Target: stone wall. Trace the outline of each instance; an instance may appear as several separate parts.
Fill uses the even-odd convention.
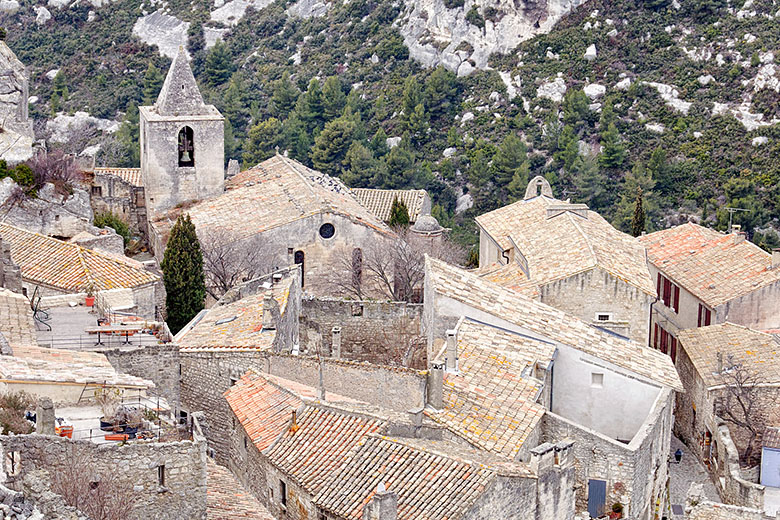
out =
[[[421,338],[420,326],[423,305],[403,302],[385,302],[314,298],[307,298],[302,301],[301,324],[301,351],[315,355],[319,346],[323,355],[356,361],[364,361],[385,365],[398,365],[422,369],[428,368],[425,345]],[[333,349],[334,327],[340,327],[340,348]]]
[[[3,242],[1,235],[0,238],[0,287],[5,288],[13,292],[22,293],[22,282],[20,267],[12,261],[10,250],[10,246],[8,242]]]
[[[178,346],[169,343],[147,346],[113,348],[100,350],[117,371],[150,380],[155,383],[155,388],[147,391],[147,395],[158,395],[166,399],[175,415],[180,407],[180,360]]]
[[[622,335],[627,334],[629,338],[646,346],[649,337],[650,307],[655,297],[601,269],[597,268],[541,286],[540,291],[541,302],[574,315],[589,323],[606,328]],[[606,322],[599,322],[596,318],[596,314],[609,314],[613,318]]]
[[[97,474],[113,473],[122,481],[132,486],[138,500],[134,514],[129,520],[152,518],[163,520],[175,520],[206,519],[206,442],[185,441],[166,443],[151,443],[135,442],[122,445],[100,445],[87,441],[72,441],[64,438],[39,435],[0,436],[4,462],[11,451],[19,456],[19,465],[13,475],[7,475],[7,486],[18,491],[26,474],[31,471],[43,469],[52,474],[63,472],[77,463],[83,463]],[[164,466],[164,485],[158,481],[159,466]]]

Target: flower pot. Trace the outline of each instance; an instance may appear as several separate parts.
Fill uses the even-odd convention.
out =
[[[611,512],[610,511],[609,516],[610,520],[614,520],[621,519],[622,517],[622,512],[613,512],[615,511]]]
[[[107,422],[103,420],[105,418],[101,418],[100,421],[100,429],[103,431],[112,431],[113,429],[113,422]]]
[[[94,306],[95,300],[95,296],[86,296],[85,299],[85,305],[89,307],[90,307]]]

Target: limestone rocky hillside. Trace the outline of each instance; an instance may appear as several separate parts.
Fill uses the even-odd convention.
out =
[[[639,186],[650,230],[690,217],[726,229],[729,207],[748,209],[732,217],[764,248],[778,244],[780,157],[780,69],[780,6],[772,0],[592,0],[579,6],[579,0],[516,1],[496,0],[319,1],[217,0],[2,0],[0,22],[7,30],[6,42],[31,69],[31,110],[37,133],[67,147],[97,153],[99,163],[131,165],[137,161],[137,103],[153,101],[177,46],[186,44],[205,97],[227,115],[226,150],[229,156],[253,164],[279,149],[354,186],[427,188],[434,197],[436,216],[467,244],[476,240],[471,216],[517,199],[531,175],[543,174],[552,182],[556,196],[586,203],[628,231]]]

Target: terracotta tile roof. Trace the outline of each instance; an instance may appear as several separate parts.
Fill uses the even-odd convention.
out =
[[[267,293],[271,293],[279,306],[280,315],[284,315],[289,297],[291,284],[295,280],[290,278],[274,287],[225,305],[218,304],[205,311],[192,328],[185,329],[175,336],[175,340],[181,351],[228,350],[232,351],[263,350],[271,348],[276,336],[276,329],[263,329],[263,301]]]
[[[339,181],[321,173],[310,169],[291,159],[276,155],[253,168],[239,173],[227,181],[227,191],[219,196],[201,201],[188,208],[175,209],[157,218],[152,224],[162,233],[167,234],[180,213],[188,212],[198,232],[211,232],[228,231],[238,240],[248,238],[257,234],[310,216],[329,213],[339,215],[384,233],[391,233],[387,227],[357,201],[348,188]]]
[[[722,378],[718,374],[718,353],[722,354],[722,366],[727,366],[730,355],[734,363],[740,364],[757,373],[764,383],[780,384],[780,344],[775,336],[727,322],[722,324],[679,331],[678,338],[683,348],[707,387],[723,384]]]
[[[644,248],[628,235],[617,230],[597,213],[581,205],[571,205],[559,200],[543,196],[522,200],[477,217],[477,224],[505,250],[516,248],[527,261],[529,278],[540,285],[551,282],[598,267],[651,295],[655,295],[655,289],[648,270]]]
[[[371,500],[380,483],[384,484],[387,490],[395,492],[398,500],[398,520],[424,520],[460,518],[486,489],[495,476],[489,467],[479,463],[453,457],[446,453],[437,453],[405,440],[374,435],[364,437],[342,466],[331,475],[315,499],[315,503],[324,510],[340,518],[361,519],[363,507]]]
[[[458,329],[458,373],[445,373],[443,407],[441,411],[426,410],[426,414],[472,444],[488,451],[514,458],[545,412],[545,408],[535,402],[544,384],[534,377],[536,362],[546,366],[551,361],[555,350],[554,343],[540,341],[496,328],[465,320]]]
[[[96,290],[137,287],[160,281],[160,277],[144,269],[143,265],[130,259],[125,259],[32,232],[0,222],[0,234],[10,246],[12,260],[20,267],[22,276],[26,281],[47,286],[67,292],[82,292],[89,283],[94,284]]]
[[[15,293],[0,287],[0,332],[8,343],[13,348],[19,346],[37,346],[36,334],[32,311],[30,307],[30,303],[25,296]]]
[[[640,242],[647,247],[649,260],[670,278],[711,307],[715,307],[730,300],[749,293],[770,284],[780,281],[780,268],[771,270],[771,255],[746,239],[735,245],[734,235],[724,234],[692,223],[688,223],[676,227],[660,231],[640,237]]]
[[[362,415],[344,413],[337,410],[310,404],[299,415],[297,421],[298,429],[289,429],[273,444],[263,452],[273,466],[288,475],[311,494],[316,495],[322,488],[325,482],[344,462],[349,452],[359,444],[368,434],[376,432],[386,424],[383,420]]]
[[[207,464],[207,520],[274,520],[273,516],[262,504],[243,488],[236,478],[228,469],[209,460]]]
[[[140,168],[130,168],[108,167],[97,167],[93,169],[94,176],[103,175],[113,175],[118,177],[127,183],[135,187],[143,187],[143,183]]]
[[[484,279],[513,290],[533,299],[537,299],[540,294],[538,285],[527,278],[520,265],[515,262],[510,262],[509,264],[501,265],[503,264],[493,263],[478,269],[474,272]]]
[[[475,274],[426,256],[426,283],[431,283],[436,293],[515,324],[530,334],[577,349],[651,380],[679,391],[683,389],[674,366],[669,356],[631,341],[622,339],[595,327],[574,316],[536,301],[484,279]]]
[[[762,447],[766,447],[776,449],[780,449],[780,427],[767,427],[764,432],[762,438]]]
[[[144,388],[155,387],[151,381],[118,372],[111,365],[104,354],[93,352],[53,349],[34,346],[13,348],[14,356],[0,356],[0,379],[7,381],[38,381],[103,384]]]
[[[390,219],[390,214],[393,201],[397,198],[400,201],[404,202],[407,207],[411,223],[415,223],[424,208],[424,204],[428,196],[426,190],[399,190],[381,189],[353,188],[352,191],[359,202],[380,220],[387,223]]]
[[[291,420],[291,412],[297,409],[304,403],[299,397],[279,386],[272,383],[265,377],[251,371],[246,373],[243,377],[224,394],[227,401],[237,419],[241,423],[250,439],[260,451],[264,450],[282,433],[289,428]]]

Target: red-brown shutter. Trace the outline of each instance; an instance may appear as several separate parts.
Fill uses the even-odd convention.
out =
[[[680,291],[679,286],[675,285],[674,286],[674,305],[673,305],[675,313],[679,313],[679,303]]]
[[[698,318],[697,327],[701,327],[702,323],[702,304],[699,304],[698,307]]]
[[[654,330],[653,347],[657,350],[658,348],[659,334],[658,330],[659,328],[658,323],[654,324]]]
[[[671,336],[671,344],[670,355],[673,362],[673,364],[676,360],[677,348],[677,339],[673,336]]]
[[[661,329],[661,350],[665,355],[668,351],[668,333],[662,327]]]
[[[671,305],[672,291],[672,286],[671,281],[664,277],[663,282],[663,297],[664,305],[668,307],[672,306]]]
[[[711,323],[711,310],[709,309],[705,309],[705,326],[709,326]]]

